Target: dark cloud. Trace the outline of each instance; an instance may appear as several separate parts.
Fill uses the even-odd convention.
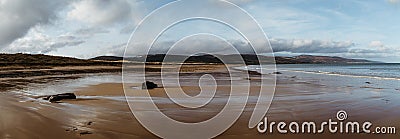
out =
[[[0,25],[0,46],[5,46],[11,43],[15,40],[19,38],[24,36],[31,28],[39,24],[46,24],[50,22],[56,18],[57,12],[61,8],[65,5],[67,1],[57,0],[1,0],[0,5],[0,20],[1,18]]]

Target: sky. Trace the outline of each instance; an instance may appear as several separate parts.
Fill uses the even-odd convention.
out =
[[[320,0],[228,0],[249,13],[258,23],[267,36],[275,55],[292,56],[305,54],[312,55],[340,56],[348,58],[365,59],[386,62],[400,62],[400,0],[336,0],[332,1]],[[173,0],[0,0],[0,53],[20,53],[45,54],[84,58],[89,58],[101,55],[107,55],[122,56],[133,31],[140,24],[143,19],[153,11],[172,1]],[[223,24],[202,20],[192,20],[175,25],[165,31],[156,43],[154,53],[164,52],[178,41],[181,46],[180,53],[195,49],[196,50],[226,53],[223,49],[226,41],[239,48],[248,44],[242,37]],[[197,6],[196,2],[190,3],[171,10],[171,14],[166,14],[157,22],[153,22],[154,26],[162,24],[165,19],[173,18],[182,14],[198,13],[202,11],[191,11]],[[227,17],[235,17],[235,13],[221,6],[215,14]],[[235,24],[248,23],[239,17],[232,19]],[[198,33],[207,33],[222,37],[216,39],[209,35],[192,35]],[[249,25],[246,31],[250,32],[257,28]],[[203,9],[207,12],[207,6]]]

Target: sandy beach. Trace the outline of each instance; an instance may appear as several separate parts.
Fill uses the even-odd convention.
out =
[[[87,75],[64,75],[59,78],[44,83],[30,84],[23,84],[23,86],[37,86],[37,84],[45,84],[43,88],[50,87],[58,82],[80,79],[92,78],[100,76],[99,80],[112,77],[117,78],[114,80],[99,82],[77,86],[72,90],[57,88],[58,93],[74,93],[79,97],[75,100],[64,100],[57,103],[52,103],[42,100],[36,96],[15,93],[19,88],[8,89],[1,94],[0,101],[0,138],[7,138],[82,138],[95,139],[122,138],[158,138],[145,129],[135,118],[131,112],[126,101],[122,84],[118,79],[122,74],[114,73],[104,74],[98,73]],[[335,118],[337,110],[346,110],[349,115],[349,120],[370,121],[377,125],[400,127],[400,122],[398,118],[400,114],[396,109],[400,104],[396,103],[400,101],[399,97],[392,97],[399,94],[383,95],[373,95],[367,92],[378,91],[384,94],[386,89],[368,88],[362,88],[366,85],[354,86],[344,85],[340,87],[333,87],[298,79],[285,72],[281,75],[277,75],[277,83],[275,95],[267,115],[271,121],[308,121],[313,120],[317,122]],[[243,114],[235,124],[217,138],[339,138],[343,137],[360,138],[399,138],[396,134],[388,135],[374,134],[370,135],[364,134],[327,133],[315,134],[301,134],[258,133],[256,129],[249,129],[247,126],[255,101],[249,101]],[[165,89],[178,89],[178,86],[164,86],[149,91],[152,97],[161,100],[156,102],[158,107],[167,115],[179,121],[190,122],[202,121],[213,117],[224,105],[226,98],[222,97],[216,101],[212,101],[205,107],[197,110],[183,109],[172,102],[165,102],[169,99],[165,93]],[[203,74],[207,73],[216,77],[218,83],[217,96],[225,96],[229,94],[230,85],[226,81],[225,66],[217,65],[207,66],[191,65],[181,74],[182,80],[182,89],[189,95],[196,95],[200,90],[197,83],[190,81]],[[259,88],[259,81],[256,76],[251,78],[251,97]],[[244,71],[235,70],[234,75],[240,76]],[[66,87],[71,86],[71,81],[60,85]],[[145,90],[136,89],[133,93],[140,93]],[[159,83],[158,79],[154,77],[152,81]],[[148,74],[156,76],[158,72]],[[242,77],[237,80],[248,80]],[[140,86],[140,84],[130,84],[134,86]],[[14,83],[10,80],[9,84]]]

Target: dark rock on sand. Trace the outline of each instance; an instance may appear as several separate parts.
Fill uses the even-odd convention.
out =
[[[94,122],[90,121],[86,124],[88,125],[92,125],[92,123]]]
[[[373,84],[370,82],[364,82],[367,84]]]
[[[66,99],[76,99],[76,95],[73,93],[64,93],[62,94],[52,95],[44,97],[44,99],[49,101],[50,102],[55,102],[60,101]]]
[[[147,81],[143,83],[142,84],[142,89],[153,89],[158,87],[158,85],[153,82]]]
[[[280,72],[274,72],[271,74],[283,74]]]
[[[93,134],[92,132],[88,131],[83,131],[78,134],[82,135]]]
[[[248,72],[247,70],[248,74],[253,75],[260,75],[262,74],[256,71],[252,71],[248,70]]]

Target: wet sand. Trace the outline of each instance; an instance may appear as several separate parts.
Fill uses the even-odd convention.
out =
[[[33,100],[24,101],[18,96],[10,94],[2,94],[0,102],[0,134],[1,138],[91,138],[158,138],[140,125],[132,114],[124,97],[123,87],[121,83],[102,83],[83,87],[73,92],[78,96],[78,100],[65,100],[58,103],[50,103],[33,99]],[[278,75],[275,97],[267,114],[268,119],[272,121],[325,121],[330,118],[335,119],[337,110],[346,110],[349,116],[348,120],[369,121],[380,126],[393,126],[400,127],[400,112],[396,111],[400,107],[399,98],[382,95],[364,95],[374,90],[373,88],[350,87],[345,85],[341,87],[332,87],[316,84]],[[353,138],[398,138],[398,134],[386,135],[344,134],[339,133],[333,134],[326,132],[322,134],[298,134],[258,133],[256,129],[250,129],[247,126],[255,102],[249,102],[243,114],[235,124],[217,138],[340,138],[344,137]],[[210,103],[210,105],[195,111],[184,109],[174,104],[162,101],[157,106],[167,115],[181,121],[189,122],[205,120],[215,115],[223,107],[224,97],[221,102]],[[166,86],[162,88],[157,88],[149,91],[152,97],[159,98],[166,98],[165,89],[177,89],[177,86]],[[182,87],[184,91],[190,95],[196,95],[200,90],[196,84],[186,81]],[[217,87],[217,95],[222,96],[229,93],[230,85],[222,85]],[[256,95],[259,87],[257,78],[252,78],[251,95]],[[206,70],[202,69],[196,73],[192,70],[187,70],[187,74],[183,74],[183,78],[187,76],[200,75]],[[209,68],[215,71],[217,76],[226,76],[217,68]],[[137,89],[132,93],[140,93],[144,90]],[[130,86],[138,86],[141,84],[130,84]],[[220,83],[227,83],[224,79]],[[234,74],[242,74],[240,71]],[[61,90],[60,93],[68,93]],[[357,97],[362,95],[366,97]]]

